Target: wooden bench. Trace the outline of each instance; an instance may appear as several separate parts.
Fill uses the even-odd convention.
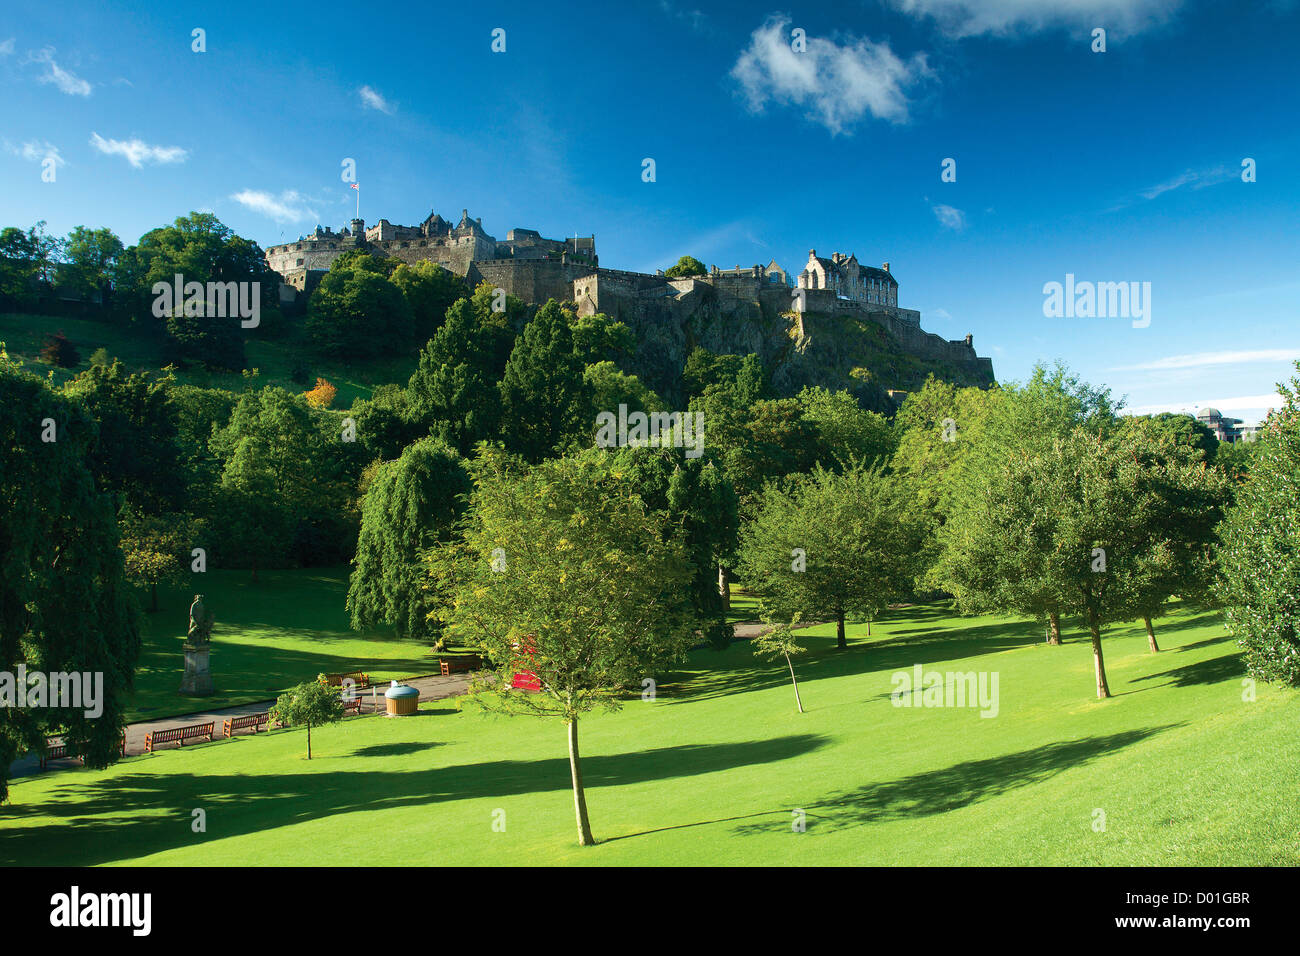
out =
[[[197,724],[171,728],[147,733],[145,738],[144,753],[152,753],[158,744],[172,742],[178,742],[183,747],[187,740],[203,738],[211,742],[215,722],[209,722],[205,724]]]
[[[351,672],[349,673],[329,674],[325,675],[325,682],[326,686],[337,687],[341,687],[345,680],[352,679],[355,688],[365,688],[370,686],[370,679],[368,674],[360,672]]]
[[[361,713],[362,698],[359,695],[350,701],[343,701],[343,712],[345,716],[349,714],[358,715]]]
[[[69,759],[68,746],[63,740],[56,743],[54,738],[47,738],[45,742],[45,749],[43,754],[39,759],[39,768],[45,769],[49,760],[64,759]],[[126,754],[126,736],[124,732],[119,739],[119,752],[123,758]],[[84,758],[77,756],[71,759],[81,760],[84,765]]]
[[[224,722],[224,736],[228,738],[232,737],[236,731],[252,728],[252,732],[256,734],[263,725],[269,725],[269,715],[266,711],[260,713],[250,714],[227,719]]]
[[[441,676],[447,677],[456,672],[467,672],[482,665],[482,658],[478,655],[468,655],[459,657],[439,658]]]

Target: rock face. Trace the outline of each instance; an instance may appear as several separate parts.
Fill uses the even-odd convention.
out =
[[[732,283],[711,283],[707,277],[667,282],[672,293],[650,287],[640,290],[600,288],[596,297],[591,276],[574,282],[579,313],[603,312],[625,322],[639,340],[632,371],[669,401],[681,401],[679,375],[689,353],[698,345],[718,354],[756,354],[771,373],[774,389],[782,396],[792,395],[809,384],[853,391],[866,406],[885,410],[892,404],[888,392],[917,390],[929,374],[962,386],[988,387],[995,382],[991,360],[977,356],[971,340],[949,341],[921,329],[913,311],[869,307],[810,292],[804,299],[805,312],[792,310],[792,292],[787,288],[736,289]]]

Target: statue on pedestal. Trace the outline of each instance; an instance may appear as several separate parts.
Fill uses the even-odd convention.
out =
[[[206,610],[203,601],[203,595],[196,594],[189,611],[189,624],[187,636],[188,641],[195,645],[206,645],[210,643],[212,626],[215,620],[214,615]]]
[[[203,605],[203,595],[195,594],[189,613],[189,625],[184,650],[184,673],[179,693],[196,696],[208,696],[214,692],[214,683],[209,669],[211,633],[216,617]]]

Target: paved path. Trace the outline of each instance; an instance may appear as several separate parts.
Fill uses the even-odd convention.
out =
[[[214,740],[220,740],[224,719],[267,711],[274,703],[274,698],[235,706],[131,724],[126,728],[126,756],[143,755],[145,734],[167,728],[214,722]],[[468,685],[467,675],[461,674],[448,677],[432,676],[414,677],[403,682],[420,690],[420,702],[456,696],[464,693]],[[372,714],[385,709],[383,693],[389,685],[381,682],[370,688],[357,690],[363,699],[361,714]],[[12,763],[9,774],[11,779],[40,772],[38,759],[32,754]],[[751,639],[770,628],[761,622],[744,622],[733,625],[736,639]],[[75,758],[49,761],[49,770],[81,765]],[[813,622],[805,622],[801,627],[813,626]]]
[[[126,729],[126,756],[143,755],[146,733],[167,728],[214,722],[213,740],[221,740],[224,719],[243,715],[266,712],[276,702],[272,699],[184,715],[130,724]],[[427,676],[408,679],[402,682],[419,690],[421,702],[446,698],[463,694],[468,687],[468,675],[458,674],[449,677]],[[362,697],[361,714],[366,715],[385,711],[384,693],[390,685],[386,682],[379,682],[371,688],[358,689],[357,694]],[[12,763],[9,775],[11,779],[40,772],[38,758],[32,754]],[[80,761],[72,758],[49,761],[49,769],[60,769],[72,766],[80,766]],[[167,749],[175,749],[169,744]]]

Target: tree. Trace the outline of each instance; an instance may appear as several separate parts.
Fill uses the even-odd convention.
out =
[[[467,466],[456,452],[437,439],[426,438],[406,448],[397,461],[383,463],[370,484],[363,504],[361,526],[347,600],[353,628],[358,629],[374,624],[394,625],[400,635],[431,636],[431,592],[424,590],[422,552],[437,542],[450,540],[453,524],[463,515],[463,497],[471,492]]]
[[[334,260],[310,299],[305,327],[316,349],[323,355],[354,360],[372,358],[391,349],[393,343],[407,344],[411,340],[413,325],[411,306],[401,287],[389,280],[384,262],[362,253],[345,253]]]
[[[323,377],[317,377],[315,387],[304,394],[304,397],[310,407],[319,410],[328,408],[333,402],[337,394],[337,388]]]
[[[664,275],[669,278],[685,277],[706,275],[708,271],[702,262],[690,255],[682,255],[677,263],[664,271]]]
[[[269,718],[283,725],[305,725],[307,734],[307,759],[311,760],[311,733],[313,726],[322,726],[338,722],[343,718],[343,704],[338,693],[325,682],[326,675],[320,674],[318,679],[297,685],[279,696],[269,713]]]
[[[156,376],[146,372],[131,372],[117,359],[109,366],[92,366],[65,384],[65,391],[79,398],[98,423],[98,439],[89,463],[100,487],[115,494],[141,512],[153,514],[174,508],[184,497],[184,483],[177,480],[181,471],[176,412],[169,395],[175,379],[171,374]]]
[[[1280,411],[1270,413],[1256,441],[1253,462],[1220,531],[1222,543],[1218,553],[1219,578],[1216,591],[1225,606],[1225,625],[1243,649],[1248,672],[1255,679],[1295,686],[1300,685],[1300,552],[1296,544],[1300,539],[1300,374],[1278,387],[1284,403]]]
[[[1003,474],[1008,462],[1049,454],[1057,441],[1067,438],[1077,426],[1095,434],[1105,434],[1120,427],[1108,390],[1093,388],[1059,364],[1050,369],[1038,364],[1025,385],[1008,384],[982,401],[970,390],[957,390],[956,395],[967,395],[965,411],[950,423],[925,435],[917,456],[901,466],[915,477],[927,461],[941,463],[942,478],[935,484],[914,483],[934,504],[939,517],[938,544],[958,542],[959,536],[944,537],[955,510],[973,506],[986,483]],[[1060,645],[1061,598],[1043,569],[1053,542],[1050,533],[1051,501],[1047,498],[1033,516],[1040,533],[1004,543],[1011,549],[1000,553],[999,560],[1009,574],[1019,574],[1018,578],[979,577],[993,566],[985,554],[967,555],[979,565],[956,567],[964,559],[958,550],[937,558],[926,580],[956,594],[958,585],[966,590],[959,600],[967,608],[981,607],[981,596],[995,602],[987,608],[1006,611],[1012,606],[1047,623],[1049,644]],[[992,582],[1018,580],[1014,596],[1008,591],[994,597]],[[927,455],[926,444],[932,452],[937,441],[954,449]],[[907,442],[901,440],[897,463]],[[984,520],[967,512],[968,521]]]
[[[125,509],[121,517],[121,546],[127,575],[135,583],[150,590],[150,612],[155,614],[159,610],[157,589],[160,582],[179,583],[183,581],[194,538],[193,523],[187,516],[175,514],[154,516],[142,516]]]
[[[566,725],[579,844],[594,844],[586,806],[577,730],[581,715],[598,706],[617,710],[623,690],[680,658],[696,639],[693,625],[679,597],[690,579],[690,567],[682,548],[666,526],[667,515],[649,510],[628,479],[597,456],[548,460],[529,470],[490,450],[476,462],[474,491],[462,544],[444,546],[431,552],[432,585],[449,591],[447,618],[454,633],[484,650],[494,667],[491,677],[473,684],[474,698],[488,707],[561,719]],[[516,670],[531,670],[541,683],[538,693],[507,690]]]
[[[507,448],[534,462],[576,443],[589,434],[594,418],[590,389],[583,377],[583,367],[575,352],[568,318],[558,303],[551,299],[537,313],[524,329],[511,354],[500,383],[503,437]]]
[[[123,251],[113,264],[114,310],[120,320],[155,321],[155,308],[163,305],[153,291],[158,282],[171,288],[180,274],[183,283],[248,283],[248,296],[256,289],[260,320],[255,329],[242,327],[240,316],[187,315],[184,302],[172,302],[172,309],[163,316],[161,330],[167,337],[167,347],[174,362],[197,361],[210,368],[243,369],[245,334],[268,335],[280,326],[279,299],[279,276],[267,266],[264,253],[256,243],[238,236],[211,213],[192,212],[176,219],[172,225],[155,229],[142,236],[138,244]]]
[[[904,485],[878,468],[855,462],[838,474],[818,465],[805,479],[766,485],[755,520],[742,528],[739,552],[739,570],[748,586],[759,593],[762,612],[788,620],[799,614],[810,620],[830,618],[837,624],[837,647],[846,649],[845,621],[849,618],[870,620],[911,590],[920,528],[907,511]]]
[[[355,398],[349,413],[356,423],[357,438],[372,461],[376,459],[391,460],[398,458],[405,447],[429,433],[428,426],[419,421],[412,410],[409,390],[392,382],[375,387],[368,399]]]
[[[401,263],[391,273],[391,282],[404,293],[410,309],[415,342],[423,343],[432,337],[441,325],[448,309],[469,292],[462,278],[434,263],[424,260],[413,264]]]
[[[1151,652],[1159,652],[1152,621],[1162,614],[1168,600],[1176,596],[1196,603],[1208,597],[1215,572],[1211,552],[1215,528],[1223,516],[1229,493],[1226,476],[1206,464],[1204,436],[1180,422],[1158,418],[1126,418],[1121,434],[1128,454],[1144,466],[1138,473],[1138,494],[1150,504],[1145,527],[1148,535],[1145,553],[1138,555],[1141,570],[1135,600],[1147,632]]]
[[[90,413],[74,398],[57,393],[46,382],[7,363],[0,348],[0,436],[0,673],[16,674],[20,664],[37,673],[103,674],[99,714],[82,707],[0,707],[0,801],[7,796],[7,769],[21,750],[40,750],[46,734],[62,733],[70,754],[81,755],[89,766],[103,768],[116,760],[140,644],[137,613],[126,582],[112,498],[97,488],[87,461],[96,440],[96,425]]]
[[[952,512],[941,530],[944,575],[963,610],[997,607],[1003,612],[1034,613],[1048,606],[1081,617],[1091,634],[1097,697],[1110,697],[1102,645],[1102,628],[1140,616],[1149,608],[1154,579],[1168,573],[1170,544],[1159,536],[1168,519],[1160,488],[1160,477],[1123,436],[1078,425],[1048,448],[1025,448],[961,486]]]
[[[220,486],[215,507],[218,518],[213,523],[224,561],[235,566],[252,566],[254,581],[259,568],[284,566],[295,552],[302,558],[301,538],[314,527],[333,524],[351,496],[352,485],[364,462],[354,462],[356,444],[340,445],[337,413],[313,412],[302,397],[271,386],[242,395],[225,427],[214,431],[208,443],[210,451],[221,461]],[[320,557],[328,563],[344,556],[335,547]]]
[[[448,309],[445,322],[421,352],[417,369],[409,380],[404,415],[413,427],[425,434],[434,434],[463,453],[468,453],[478,441],[497,437],[501,419],[501,398],[494,373],[493,336],[480,322],[471,300],[461,299]]]
[[[12,226],[0,230],[0,309],[17,310],[35,307],[48,292],[61,246],[61,240],[45,233],[45,220],[24,231]]]
[[[799,624],[799,615],[797,614],[787,623],[777,623],[776,619],[769,614],[763,618],[767,628],[750,640],[756,658],[767,661],[785,660],[792,680],[798,713],[804,713],[791,658],[804,652],[805,648],[798,643],[792,631]]]
[[[76,348],[66,337],[61,330],[47,337],[40,354],[43,362],[61,368],[73,368],[81,362],[80,355]]]
[[[737,498],[731,484],[717,465],[707,457],[687,458],[683,449],[628,446],[617,450],[612,457],[613,466],[630,479],[636,492],[650,508],[668,512],[671,530],[683,546],[694,568],[689,596],[705,639],[716,649],[727,648],[735,631],[727,618],[727,607],[716,583],[718,566],[732,559],[737,544],[738,526]]]
[[[894,450],[894,435],[889,421],[882,414],[862,408],[852,394],[846,391],[831,392],[819,386],[804,387],[796,397],[803,410],[803,419],[817,428],[830,458],[821,464],[833,468],[837,462],[856,459],[868,462],[886,462]]]
[[[114,269],[118,258],[125,250],[121,241],[109,228],[92,229],[77,225],[72,229],[63,245],[63,252],[66,263],[60,271],[58,284],[60,291],[84,299],[92,299],[96,296],[102,296],[109,290]]]

